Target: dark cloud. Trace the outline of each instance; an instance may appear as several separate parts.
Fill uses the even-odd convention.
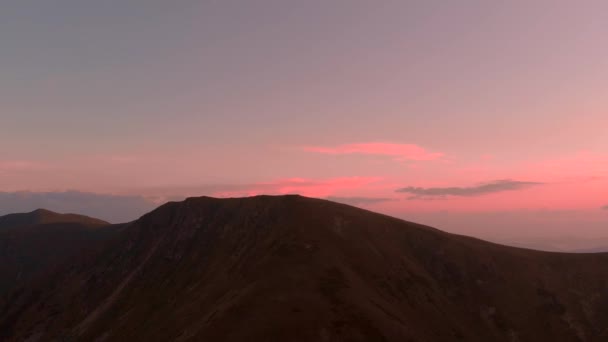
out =
[[[608,205],[604,205],[606,206],[601,207],[601,209],[606,210],[608,210]]]
[[[518,190],[544,184],[539,182],[529,182],[506,179],[504,180],[498,180],[469,187],[438,187],[434,188],[408,187],[397,189],[396,192],[404,193],[408,193],[412,195],[409,199],[431,199],[444,198],[449,196],[466,197],[471,197],[500,192]]]
[[[393,198],[364,197],[342,197],[330,196],[325,199],[332,201],[352,205],[362,205],[380,203],[392,201],[397,200]]]
[[[128,222],[134,220],[158,206],[152,201],[140,196],[130,196],[98,194],[73,191],[65,192],[0,192],[0,215],[21,212],[28,212],[40,208],[42,208],[62,213],[75,213],[89,216],[115,223]]]

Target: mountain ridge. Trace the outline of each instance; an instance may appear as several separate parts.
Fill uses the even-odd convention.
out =
[[[503,246],[472,238],[446,233],[436,229],[341,204],[298,196],[259,196],[251,198],[217,199],[202,197],[167,203],[125,227],[120,235],[100,251],[66,267],[59,273],[12,295],[0,310],[0,337],[8,341],[72,339],[76,340],[225,341],[460,341],[602,341],[608,337],[608,268],[608,254],[570,254],[536,251]]]

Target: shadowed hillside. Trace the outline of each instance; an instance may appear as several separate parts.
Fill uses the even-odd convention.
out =
[[[54,340],[99,341],[608,341],[608,254],[560,254],[505,247],[466,237],[448,234],[434,229],[333,202],[296,196],[260,197],[240,199],[192,198],[180,203],[168,203],[126,227],[119,238],[112,241],[102,250],[65,266],[62,272],[15,292],[0,310],[0,341],[50,341]]]
[[[90,248],[99,242],[104,241],[117,234],[119,226],[111,226],[106,222],[88,217],[71,214],[60,214],[40,209],[30,213],[9,215],[0,217],[0,297],[15,286],[25,283],[38,273],[50,272],[53,267],[65,261],[68,257],[73,256]]]

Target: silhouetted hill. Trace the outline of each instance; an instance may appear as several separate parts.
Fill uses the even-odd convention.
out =
[[[0,217],[0,296],[19,284],[23,284],[40,272],[50,272],[52,267],[57,266],[67,258],[91,247],[98,242],[106,240],[118,233],[116,226],[111,226],[106,222],[88,217],[71,214],[59,214],[46,210],[40,209],[30,213],[22,214],[13,214]]]
[[[21,341],[408,341],[608,341],[608,254],[560,254],[507,247],[452,234],[341,204],[296,196],[260,197],[240,199],[192,198],[180,203],[168,203],[126,227],[119,237],[101,250],[66,266],[62,271],[14,293],[0,309],[0,340]]]
[[[74,223],[90,225],[108,225],[109,223],[101,220],[81,215],[71,214],[61,214],[43,209],[38,209],[28,213],[9,214],[4,216],[0,216],[0,230],[8,228],[14,228],[41,224],[56,223]]]

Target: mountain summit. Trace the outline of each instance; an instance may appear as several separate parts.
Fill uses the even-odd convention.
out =
[[[55,340],[102,341],[514,341],[604,341],[608,339],[608,254],[561,254],[506,247],[442,231],[333,202],[296,196],[260,196],[238,199],[190,198],[183,202],[166,204],[129,225],[103,249],[66,265],[61,272],[13,293],[0,309],[0,341],[51,341]]]

